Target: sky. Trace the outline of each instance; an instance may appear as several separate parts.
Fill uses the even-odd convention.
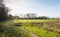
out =
[[[36,13],[38,15],[36,16],[41,16],[54,17],[60,17],[60,0],[9,0],[7,1],[6,2],[6,6],[10,8],[8,9],[10,9],[12,10],[8,12],[10,13],[8,14],[17,15],[23,14],[24,15],[28,13]]]

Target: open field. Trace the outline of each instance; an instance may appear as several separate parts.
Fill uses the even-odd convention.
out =
[[[46,20],[34,19],[15,19],[12,21],[16,23],[21,22],[44,22],[53,21],[51,22],[56,21],[60,21],[60,20]]]
[[[20,23],[24,26],[33,26],[43,28],[47,29],[56,30],[60,32],[60,20],[39,20],[31,19],[33,20],[27,19],[29,20],[25,19],[20,19],[16,20],[16,19],[12,21],[15,23]]]
[[[34,33],[35,34],[40,37],[60,37],[60,20],[34,20],[36,19],[32,20],[28,19],[30,20],[22,19],[18,20],[20,19],[16,20],[16,19],[12,21],[15,23],[21,23],[21,24],[24,28],[30,32]]]
[[[45,29],[34,27],[25,27],[25,29],[35,34],[40,37],[60,37],[60,33],[59,35],[57,32],[45,30]]]
[[[7,37],[5,36],[10,37],[18,37],[16,36],[21,37],[38,37],[36,36],[43,37],[60,37],[60,20],[40,20],[36,19],[38,20],[32,19],[33,20],[29,19],[13,19],[15,20],[8,21],[0,22],[1,26],[0,24],[1,27],[0,32],[1,36],[0,34],[1,37]],[[4,33],[1,33],[1,29],[3,32]],[[3,27],[3,28],[2,29],[2,27]]]

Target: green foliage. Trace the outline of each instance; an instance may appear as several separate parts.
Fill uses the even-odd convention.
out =
[[[49,19],[51,18],[44,16],[40,16],[42,17],[38,17],[38,19]]]
[[[11,22],[4,22],[0,23],[0,37],[29,37],[29,34],[25,32],[19,28],[13,25],[11,25]]]

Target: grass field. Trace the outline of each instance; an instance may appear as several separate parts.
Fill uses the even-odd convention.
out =
[[[39,20],[31,19],[33,20],[28,19],[30,20],[24,19],[20,19],[16,20],[16,19],[12,21],[15,23],[22,23],[22,26],[27,30],[30,32],[34,33],[35,34],[40,37],[60,37],[60,32],[59,34],[60,30],[60,20]]]
[[[0,37],[30,37],[29,33],[25,32],[21,29],[15,26],[12,26],[15,24],[10,21],[3,21],[5,22],[0,22]]]
[[[16,23],[21,22],[43,22],[54,21],[60,21],[60,20],[46,20],[34,19],[15,19],[12,21]]]
[[[40,37],[60,37],[60,20],[45,20],[33,19],[13,19],[15,20],[1,22],[0,23],[1,28],[0,29],[0,37],[31,37],[31,35],[29,35],[29,32],[30,32]],[[23,27],[25,30],[22,30]],[[27,31],[28,31],[28,32],[24,32]],[[2,29],[2,27],[3,27],[3,28]],[[22,27],[22,28],[21,29],[21,27]]]
[[[25,29],[39,36],[40,37],[60,37],[60,34],[57,33],[52,31],[53,32],[45,30],[40,28],[34,27],[25,27]]]

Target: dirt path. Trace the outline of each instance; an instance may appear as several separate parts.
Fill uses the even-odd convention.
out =
[[[21,28],[23,31],[28,32],[31,36],[32,37],[40,37],[38,36],[33,33],[28,31],[23,28]]]
[[[36,35],[31,32],[28,33],[32,36],[30,37],[40,37]]]

